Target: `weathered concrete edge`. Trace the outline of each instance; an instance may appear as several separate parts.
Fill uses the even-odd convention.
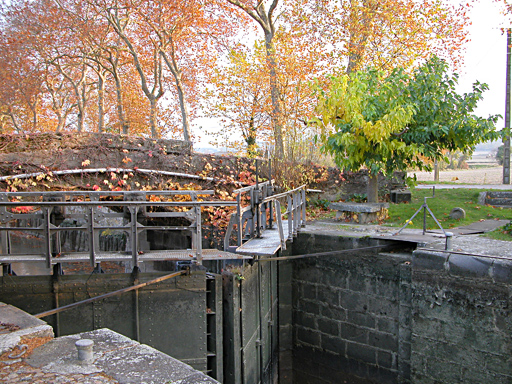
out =
[[[25,340],[38,337],[54,337],[53,328],[41,320],[33,317],[27,313],[11,305],[0,302],[0,320],[15,325],[25,324],[24,327],[16,331],[0,335],[0,354],[10,351]],[[8,317],[5,316],[6,309],[8,312]]]
[[[481,256],[477,256],[421,249],[413,252],[412,262],[413,270],[420,271],[436,271],[457,277],[475,278],[494,282],[509,283],[512,281],[512,260],[507,259]]]
[[[204,383],[213,384],[218,382],[205,374],[178,360],[147,345],[138,342],[109,329],[105,328],[73,335],[59,337],[36,349],[26,362],[32,366],[41,368],[45,372],[67,374],[89,374],[97,372],[102,372],[123,384],[134,383],[165,383],[169,384]],[[83,364],[78,361],[75,342],[81,339],[89,339],[94,341],[93,351],[95,360],[88,364]]]

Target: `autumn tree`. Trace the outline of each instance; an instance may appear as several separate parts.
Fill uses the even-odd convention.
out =
[[[270,115],[267,108],[268,102],[268,84],[265,75],[265,66],[253,55],[247,52],[233,50],[230,55],[228,65],[217,68],[211,78],[211,87],[207,92],[207,107],[212,116],[220,119],[224,127],[215,135],[220,138],[227,133],[233,138],[235,132],[240,132],[244,142],[246,155],[253,158],[257,153],[257,139],[264,139],[269,128]]]
[[[267,61],[267,67],[272,109],[271,117],[275,144],[275,156],[281,159],[284,153],[281,110],[280,101],[280,95],[277,83],[277,65],[275,55],[275,44],[274,40],[276,29],[276,10],[280,0],[272,0],[268,2],[264,0],[255,1],[253,0],[227,0],[228,2],[242,10],[258,24],[263,32],[264,36],[265,46]]]
[[[411,69],[418,65],[418,60],[423,60],[434,54],[445,59],[457,68],[461,64],[463,47],[468,38],[466,29],[469,22],[468,12],[471,8],[471,3],[456,4],[446,0],[350,0],[346,1],[320,0],[297,0],[296,6],[289,11],[291,23],[300,24],[308,31],[307,35],[322,40],[333,47],[331,52],[333,60],[343,65],[347,73],[370,66],[382,70],[389,71],[396,67]]]
[[[285,142],[294,143],[294,139],[286,140],[287,132],[296,132],[285,127],[292,125],[284,108],[289,104],[290,94],[286,95],[281,84],[292,83],[296,78],[307,79],[321,74],[327,68],[344,68],[347,73],[371,65],[379,69],[389,71],[398,66],[411,70],[423,59],[434,53],[447,58],[454,64],[459,64],[462,46],[466,40],[465,27],[468,21],[466,13],[470,5],[452,6],[449,2],[434,0],[417,1],[413,0],[357,0],[345,1],[323,0],[274,0],[270,1],[226,0],[250,16],[262,32],[266,50],[267,75],[272,106],[271,114],[276,156],[281,158],[285,153]],[[306,116],[312,113],[313,103],[302,103]],[[315,59],[309,61],[313,66],[305,65],[304,55]],[[294,62],[303,64],[295,67],[295,73],[289,64]],[[278,57],[280,52],[286,52],[287,56]]]
[[[321,115],[316,121],[326,130],[323,136],[324,150],[332,154],[339,168],[356,171],[364,166],[370,173],[368,202],[378,202],[377,176],[379,172],[390,174],[395,171],[404,171],[411,166],[429,170],[431,166],[419,157],[434,159],[443,157],[443,149],[460,150],[469,154],[478,143],[498,139],[503,132],[497,132],[494,125],[498,117],[481,118],[472,113],[487,86],[476,83],[471,93],[460,95],[455,92],[457,77],[448,75],[448,65],[443,61],[435,56],[409,76],[403,69],[395,69],[388,76],[383,72],[372,69],[332,78],[332,84],[326,92],[319,88],[317,112]]]

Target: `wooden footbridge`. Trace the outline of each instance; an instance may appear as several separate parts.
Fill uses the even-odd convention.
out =
[[[62,263],[87,262],[101,271],[101,262],[130,262],[133,268],[138,268],[141,263],[151,261],[187,261],[200,264],[207,260],[251,259],[255,256],[273,255],[280,249],[286,249],[286,242],[291,240],[305,224],[305,186],[280,194],[274,194],[274,186],[271,181],[235,190],[236,200],[230,201],[212,200],[213,191],[172,191],[168,190],[113,192],[96,191],[78,192],[0,192],[0,233],[1,247],[0,262],[3,266],[4,274],[13,274],[11,264],[43,262],[56,273],[60,272]],[[233,207],[234,211],[231,216],[224,240],[224,250],[202,248],[203,228],[202,207]],[[147,240],[148,231],[159,231],[166,237],[171,232],[180,232],[190,238],[190,244],[184,249],[152,249]],[[100,237],[107,233],[121,233],[126,239],[125,249],[110,251],[100,250]],[[80,232],[87,242],[86,251],[63,247],[62,236],[71,232]]]

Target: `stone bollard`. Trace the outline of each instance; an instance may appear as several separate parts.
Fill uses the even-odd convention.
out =
[[[79,362],[83,363],[84,364],[88,364],[92,363],[93,359],[93,344],[94,344],[93,340],[87,339],[83,339],[76,341],[75,345],[77,349]]]

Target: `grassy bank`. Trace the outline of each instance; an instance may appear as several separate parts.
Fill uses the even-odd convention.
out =
[[[480,220],[499,219],[512,220],[512,209],[478,204],[478,197],[481,190],[471,189],[441,189],[436,190],[436,196],[432,198],[432,189],[412,189],[412,202],[408,204],[390,204],[389,213],[389,218],[385,221],[384,225],[402,226],[416,211],[423,204],[425,196],[427,199],[427,203],[430,209],[444,228],[452,228],[470,224]],[[449,217],[450,211],[456,207],[463,208],[467,215],[464,219],[456,220]],[[408,227],[413,228],[423,228],[423,211],[419,213]],[[434,221],[427,212],[427,229],[433,229],[438,228]]]

